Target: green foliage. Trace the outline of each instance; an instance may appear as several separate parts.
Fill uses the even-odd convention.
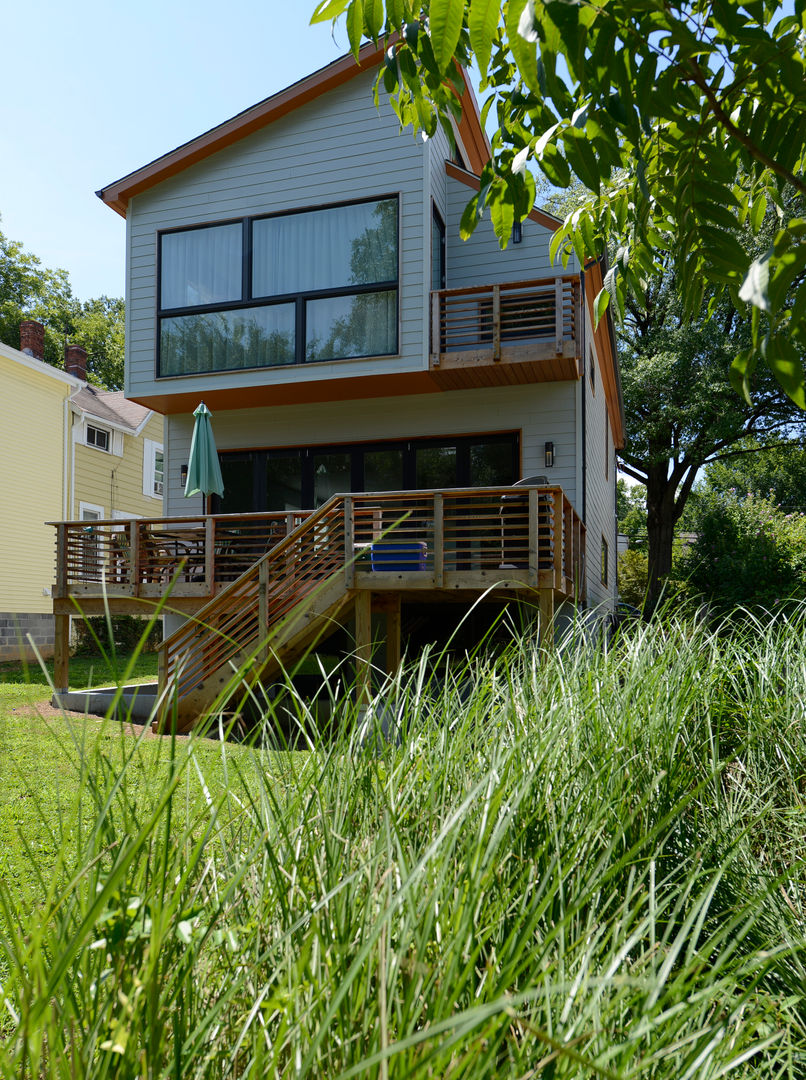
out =
[[[648,558],[645,552],[631,547],[618,556],[618,592],[620,600],[632,605],[637,608],[642,609],[646,599],[648,584]]]
[[[644,551],[647,547],[647,531],[646,488],[641,484],[629,486],[621,477],[617,482],[617,510],[618,532],[629,537],[630,547]]]
[[[565,188],[575,177],[591,192],[589,200],[570,214],[552,242],[552,251],[566,259],[573,250],[581,260],[604,254],[611,239],[618,247],[597,309],[612,301],[621,314],[628,293],[643,299],[647,283],[672,271],[685,319],[701,312],[705,290],[730,296],[737,309],[753,313],[749,342],[731,356],[733,385],[749,398],[750,381],[760,359],[798,406],[805,407],[803,356],[806,345],[806,217],[786,199],[786,187],[805,195],[806,119],[804,36],[806,9],[802,3],[783,15],[779,0],[762,0],[746,5],[712,0],[582,2],[578,0],[513,0],[492,6],[488,0],[322,0],[311,21],[334,20],[345,13],[351,47],[357,53],[362,38],[391,40],[380,78],[402,123],[431,134],[439,122],[450,135],[449,119],[457,113],[458,66],[466,69],[475,58],[486,97],[481,116],[496,115],[492,160],[483,170],[480,190],[462,218],[462,233],[469,234],[487,207],[502,246],[507,243],[514,217],[523,218],[533,204],[536,180],[526,166],[529,161],[555,185]],[[770,207],[780,218],[766,250],[751,255],[740,240],[746,226],[756,233]]]
[[[751,495],[740,497],[731,493],[720,495],[706,491],[698,500],[695,519],[696,538],[684,561],[683,571],[687,575],[689,588],[727,611],[737,606],[772,608],[788,599],[806,597],[806,514],[786,514],[768,498]]]
[[[750,438],[736,445],[736,454],[708,464],[705,470],[706,489],[722,495],[735,494],[739,496],[751,493],[768,497],[785,512],[806,513],[806,447],[802,442],[782,439],[769,445]]]
[[[148,625],[147,619],[132,615],[118,615],[108,619],[104,616],[89,616],[75,621],[76,642],[75,653],[80,656],[103,656],[115,651],[127,654],[133,653],[138,647]],[[160,622],[155,622],[150,628],[142,649],[147,652],[157,650],[162,639],[162,628]]]
[[[45,361],[61,369],[64,365],[64,349],[66,344],[82,345],[87,351],[89,379],[111,390],[123,388],[124,324],[124,300],[105,296],[83,302],[74,297],[66,271],[45,269],[37,256],[25,251],[22,244],[8,239],[0,231],[0,341],[14,348],[20,347],[19,326],[21,321],[31,318],[41,322],[45,328]]]
[[[301,754],[188,739],[134,740],[112,725],[58,724],[36,727],[43,751],[30,743],[14,760],[43,762],[28,782],[0,787],[0,806],[11,829],[10,798],[23,803],[22,826],[39,816],[35,845],[14,844],[0,876],[0,1076],[9,1080],[180,1076],[185,1080],[390,1076],[408,1080],[611,1077],[658,1080],[799,1077],[806,1066],[806,1001],[801,910],[806,824],[802,810],[802,763],[806,756],[806,619],[801,615],[734,636],[670,621],[624,631],[615,650],[569,644],[561,656],[539,655],[528,638],[497,662],[481,660],[435,679],[425,659],[384,690],[402,709],[403,740],[362,746],[353,704],[336,694],[336,741]],[[18,879],[19,866],[36,882],[35,911]],[[14,751],[29,733],[16,722],[3,730]]]

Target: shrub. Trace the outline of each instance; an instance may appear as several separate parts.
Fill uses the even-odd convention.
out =
[[[76,640],[74,654],[80,656],[97,656],[112,650],[127,654],[134,652],[138,645],[147,625],[147,619],[131,615],[120,615],[108,619],[104,616],[94,616],[76,620],[75,626]],[[154,651],[159,647],[162,637],[161,621],[152,625],[142,651]]]
[[[648,558],[645,552],[631,548],[619,554],[618,563],[618,590],[620,599],[627,603],[639,608],[643,607],[648,583]]]
[[[706,493],[700,501],[695,522],[696,537],[683,561],[690,588],[724,608],[742,606],[770,608],[786,599],[806,597],[806,515],[784,514],[770,499],[752,495],[744,497]]]

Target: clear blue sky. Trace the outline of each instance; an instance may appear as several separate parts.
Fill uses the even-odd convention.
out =
[[[67,269],[76,295],[82,299],[103,294],[123,296],[125,221],[97,199],[95,191],[347,52],[346,33],[341,25],[334,43],[329,26],[307,26],[316,0],[164,0],[142,0],[130,5],[81,0],[67,6],[52,0],[27,0],[3,6],[4,51],[0,118],[0,231],[40,258],[46,267]]]

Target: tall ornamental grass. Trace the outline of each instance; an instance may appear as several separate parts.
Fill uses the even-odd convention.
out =
[[[541,654],[527,638],[495,660],[476,657],[458,670],[424,655],[384,688],[375,715],[400,718],[399,739],[366,730],[346,692],[337,692],[333,737],[292,752],[273,745],[270,709],[260,743],[251,748],[193,737],[148,746],[154,784],[143,783],[146,743],[121,736],[122,751],[111,760],[107,741],[74,740],[76,822],[56,865],[44,868],[34,908],[5,885],[0,893],[0,1076],[11,1078],[483,1078],[640,1077],[645,1078],[802,1077],[806,1074],[804,891],[806,731],[806,619],[803,612],[731,633],[670,621],[636,629],[605,649],[570,638],[555,655]],[[312,730],[304,702],[295,702],[301,732]]]

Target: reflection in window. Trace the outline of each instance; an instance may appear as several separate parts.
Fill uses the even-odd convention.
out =
[[[264,307],[164,318],[161,322],[160,375],[178,375],[218,370],[236,370],[245,368],[274,366],[293,362],[295,317],[293,305],[274,305]]]
[[[397,329],[397,295],[394,291],[310,300],[306,305],[306,361],[320,361],[338,358],[383,355],[396,351]]]
[[[363,456],[364,464],[364,490],[369,492],[376,491],[396,491],[404,489],[403,454],[402,449],[388,449],[390,450],[365,451]]]
[[[469,466],[470,470],[469,485],[475,487],[506,485],[512,483],[511,477],[515,474],[514,447],[511,441],[505,441],[471,444],[470,449],[470,457]]]
[[[397,199],[377,202],[360,203],[307,212],[282,215],[255,221],[253,225],[253,296],[272,296],[335,289],[350,286],[397,281]]]
[[[346,493],[351,491],[351,462],[352,458],[350,453],[330,453],[313,455],[314,490],[313,508],[321,507],[335,493]]]
[[[416,449],[416,486],[423,489],[442,488],[449,488],[457,486],[457,464],[456,459],[457,453],[456,446],[431,446]]]
[[[224,514],[239,513],[251,509],[254,498],[253,454],[238,454],[226,453],[219,456],[224,486],[224,494],[219,503],[216,512]]]
[[[302,459],[297,455],[291,456],[272,456],[266,460],[266,510],[271,511],[285,511],[303,509],[302,481]]]

